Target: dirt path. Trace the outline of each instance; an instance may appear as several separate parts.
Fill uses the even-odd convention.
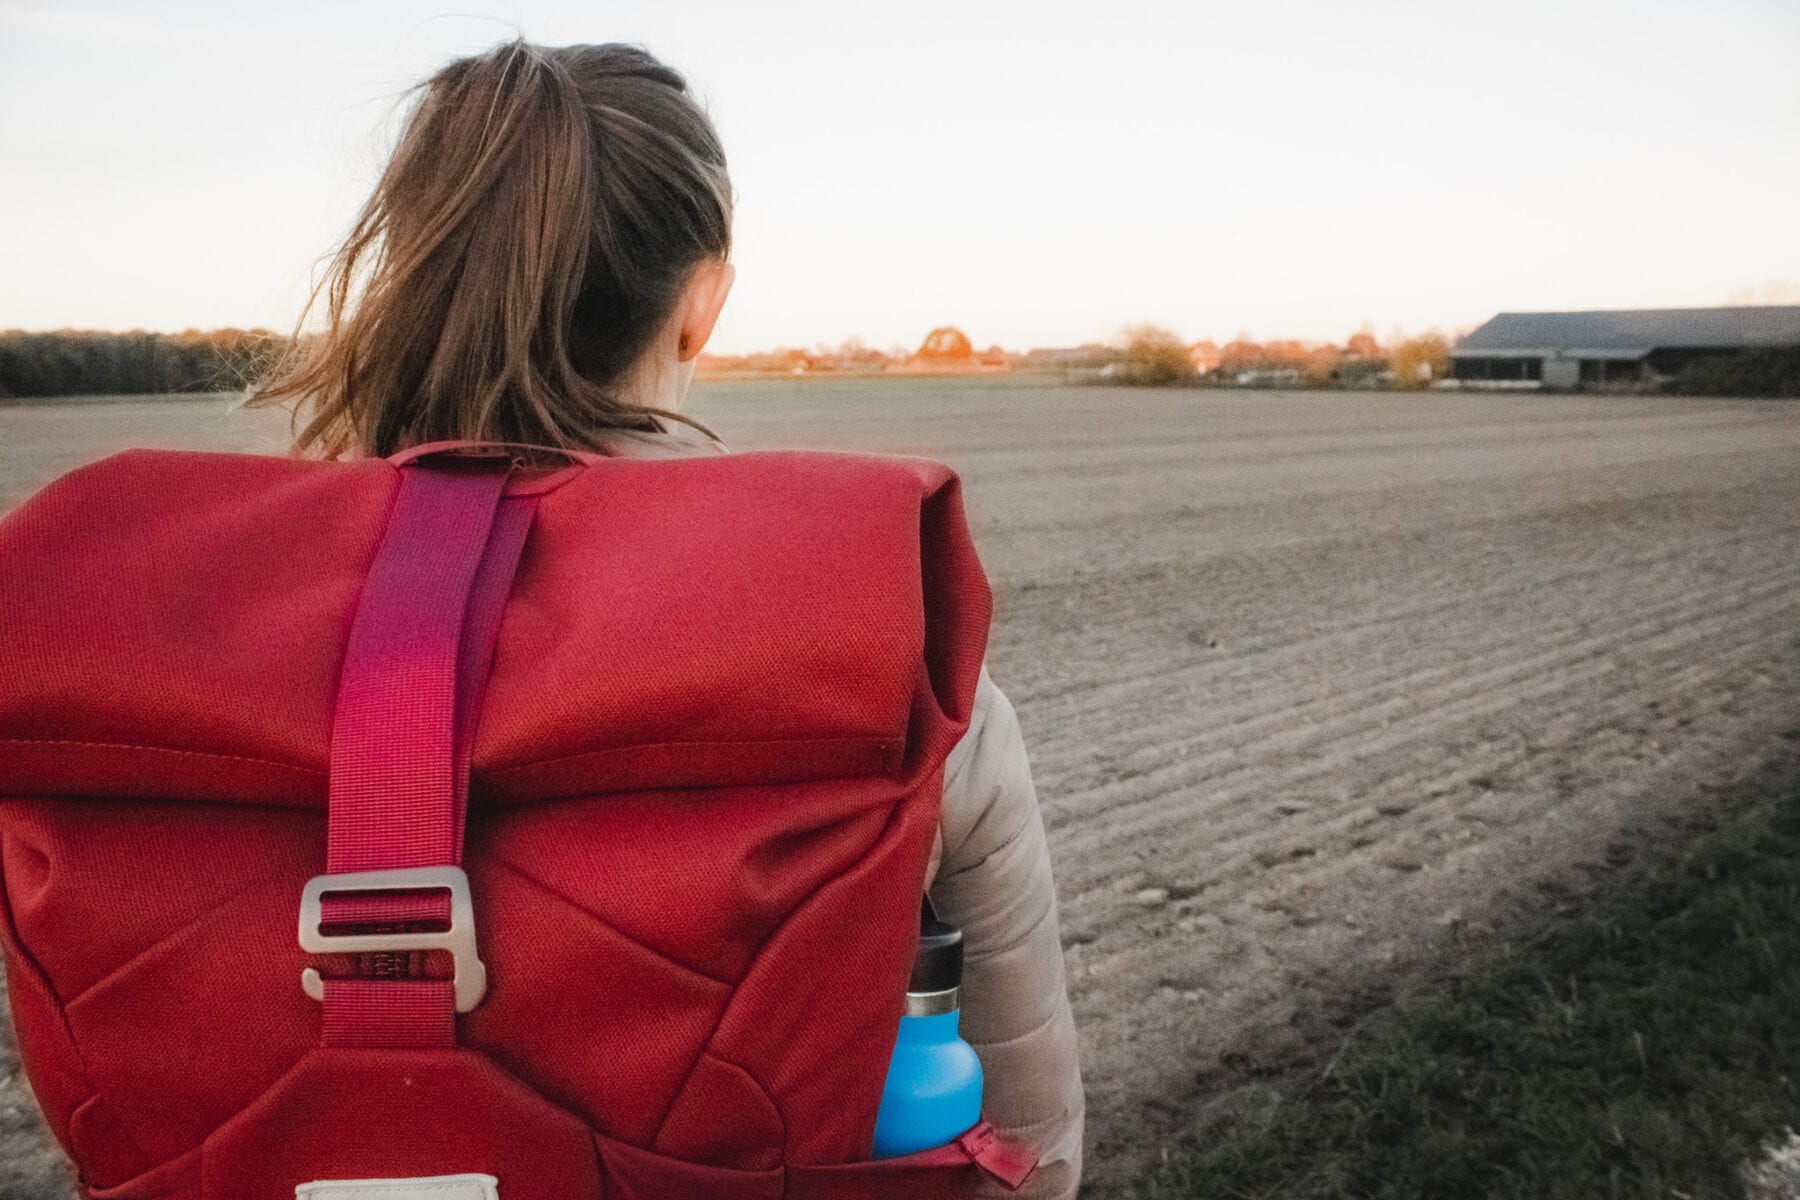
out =
[[[1000,606],[990,664],[1021,712],[1050,826],[1087,1075],[1098,1178],[1117,1178],[1193,1128],[1198,1113],[1248,1080],[1313,1060],[1370,1003],[1493,942],[1495,929],[1606,870],[1621,836],[1664,828],[1757,761],[1794,753],[1800,719],[1800,404],[1619,399],[1164,393],[891,382],[838,384],[714,386],[697,406],[734,444],[847,446],[935,453],[960,468]],[[274,438],[268,417],[222,421],[213,405],[0,410],[0,502],[114,442],[229,446]]]

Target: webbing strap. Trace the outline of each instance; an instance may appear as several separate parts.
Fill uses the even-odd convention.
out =
[[[327,874],[457,865],[461,859],[474,728],[503,610],[535,507],[531,497],[502,498],[509,471],[413,463],[405,467],[388,526],[364,585],[347,645],[333,722],[328,800]],[[323,980],[324,1038],[327,1045],[392,1046],[449,1045],[454,1039],[454,1002],[450,980],[426,977],[423,951],[357,955],[354,975]],[[440,891],[327,893],[320,904],[322,931],[399,932],[410,927],[444,928],[450,918],[450,898]]]
[[[1022,1144],[1000,1137],[988,1122],[982,1121],[955,1139],[955,1143],[986,1173],[1012,1191],[1018,1190],[1038,1166],[1039,1155]]]
[[[332,1047],[365,1048],[432,1049],[449,1047],[455,1043],[454,1004],[451,981],[444,979],[403,979],[337,978],[324,980],[324,1012],[321,1044]]]

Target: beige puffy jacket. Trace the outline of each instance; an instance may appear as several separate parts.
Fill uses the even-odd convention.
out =
[[[1084,1105],[1075,1031],[1066,989],[1051,861],[1022,733],[1014,708],[982,668],[969,728],[946,762],[938,845],[934,849],[930,893],[939,916],[963,929],[966,944],[960,1031],[978,1053],[984,1068],[984,1114],[999,1130],[1041,1151],[1039,1168],[1016,1193],[994,1184],[984,1195],[1022,1200],[1063,1200],[1076,1194],[1081,1173]],[[680,431],[657,435],[623,434],[603,448],[609,453],[637,457],[675,457],[724,450]]]
[[[942,855],[929,891],[940,916],[964,929],[965,953],[961,1029],[984,1063],[984,1111],[999,1129],[1041,1149],[1040,1167],[1018,1194],[995,1187],[986,1194],[1043,1198],[1075,1196],[1081,1171],[1084,1103],[1073,1020],[1066,990],[1051,863],[1021,730],[1014,709],[983,667],[970,727],[947,761],[941,817]]]

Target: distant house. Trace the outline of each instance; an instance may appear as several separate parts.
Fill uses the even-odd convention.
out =
[[[1234,373],[1233,386],[1251,388],[1289,388],[1298,386],[1302,378],[1302,371],[1296,367],[1269,366],[1251,368]]]
[[[1115,348],[1099,343],[1087,343],[1077,347],[1053,348],[1034,348],[1019,356],[1017,365],[1026,370],[1098,370],[1120,358],[1120,352]]]
[[[1768,347],[1800,346],[1800,306],[1733,307],[1499,314],[1466,336],[1451,352],[1453,386],[1565,390],[1586,387],[1634,387],[1652,384],[1702,360]]]
[[[1194,344],[1188,348],[1189,362],[1196,374],[1205,375],[1217,369],[1222,364],[1223,358],[1222,352],[1216,343],[1210,340],[1203,340]]]

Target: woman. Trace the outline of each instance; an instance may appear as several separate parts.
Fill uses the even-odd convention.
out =
[[[293,404],[306,418],[296,449],[325,456],[384,456],[424,443],[467,438],[645,456],[717,453],[719,443],[669,431],[671,421],[706,432],[678,410],[731,287],[731,190],[719,138],[680,75],[639,48],[617,45],[547,48],[516,42],[450,64],[431,79],[386,171],[320,290],[329,310],[323,334],[304,340],[257,390],[255,404]],[[1080,1175],[1083,1102],[1044,831],[1014,710],[983,671],[969,728],[947,762],[932,896],[940,914],[966,932],[963,1031],[985,1063],[985,1113],[999,1128],[1042,1153],[1023,1195],[1073,1196]]]

